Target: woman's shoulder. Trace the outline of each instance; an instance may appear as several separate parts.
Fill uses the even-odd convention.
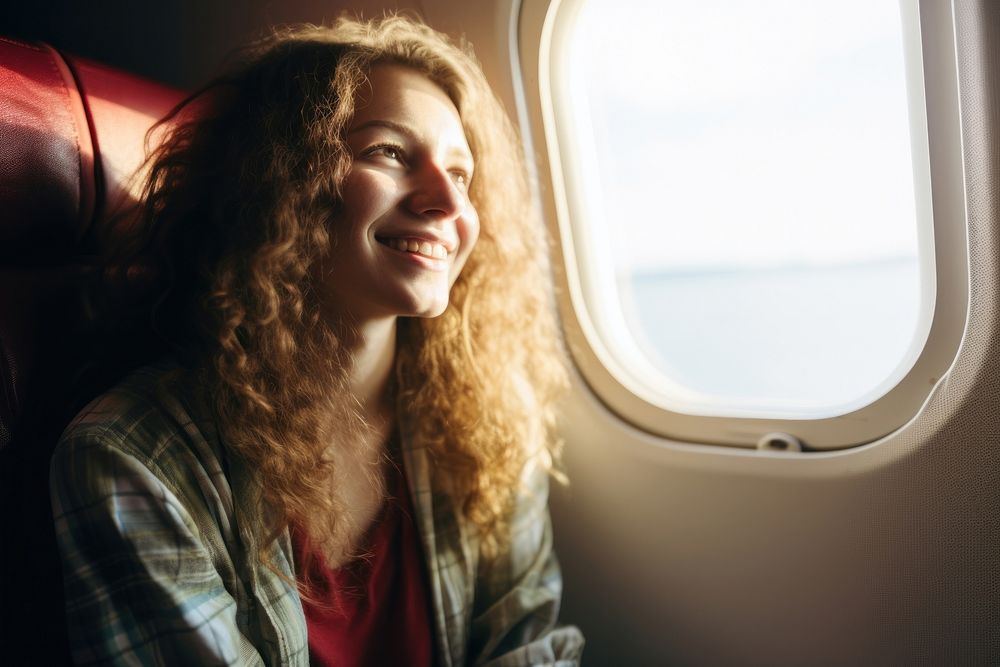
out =
[[[199,419],[196,415],[194,392],[187,374],[181,366],[170,360],[163,360],[135,370],[113,387],[90,402],[65,429],[53,457],[78,456],[90,448],[109,449],[134,458],[147,465],[163,461],[194,445],[204,445],[207,435],[211,440],[211,432],[205,419]]]
[[[85,407],[65,430],[52,456],[50,467],[50,488],[55,509],[64,514],[93,506],[118,511],[117,507],[140,505],[181,508],[187,517],[228,517],[233,511],[233,487],[223,451],[209,420],[198,417],[206,411],[198,407],[188,374],[175,362],[163,361],[136,370]],[[206,519],[195,523],[207,525],[212,522]]]

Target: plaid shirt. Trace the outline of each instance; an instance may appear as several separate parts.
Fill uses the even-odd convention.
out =
[[[146,367],[88,406],[67,429],[53,457],[51,485],[57,537],[62,557],[71,648],[77,664],[168,665],[308,665],[309,659],[306,624],[294,580],[294,567],[287,530],[269,549],[276,573],[248,556],[258,550],[251,527],[256,520],[240,502],[251,495],[252,475],[226,454],[214,430],[185,403],[182,391],[164,378],[170,364]],[[404,435],[403,456],[428,567],[438,658],[442,665],[486,664],[502,667],[521,665],[577,665],[584,641],[576,627],[555,627],[562,582],[552,548],[545,475],[530,475],[531,491],[524,495],[511,522],[510,553],[491,563],[480,559],[475,536],[447,496],[431,487],[431,464],[425,451],[407,443]]]

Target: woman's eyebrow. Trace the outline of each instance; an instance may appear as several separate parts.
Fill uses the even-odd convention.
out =
[[[412,129],[405,125],[390,120],[375,119],[365,122],[347,131],[349,135],[372,127],[383,127],[407,136],[412,139],[416,139],[417,135]]]

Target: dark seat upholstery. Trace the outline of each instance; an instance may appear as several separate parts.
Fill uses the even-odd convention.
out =
[[[103,225],[112,211],[127,207],[131,200],[126,183],[143,158],[145,131],[182,98],[179,92],[84,60],[65,57],[44,44],[28,44],[0,38],[0,559],[0,664],[58,665],[68,662],[63,612],[61,575],[55,550],[47,481],[50,452],[66,424],[100,387],[100,382],[83,376],[95,343],[82,334],[85,318],[81,286],[98,264]]]

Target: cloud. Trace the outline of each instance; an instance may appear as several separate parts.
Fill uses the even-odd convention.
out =
[[[916,255],[917,230],[898,3],[851,0],[831,3],[721,1],[588,3],[583,12],[580,35],[570,54],[577,97],[568,108],[591,112],[583,121],[580,142],[593,144],[595,163],[584,169],[600,175],[601,185],[591,189],[591,209],[601,208],[617,267],[635,269],[787,263],[832,263]]]

